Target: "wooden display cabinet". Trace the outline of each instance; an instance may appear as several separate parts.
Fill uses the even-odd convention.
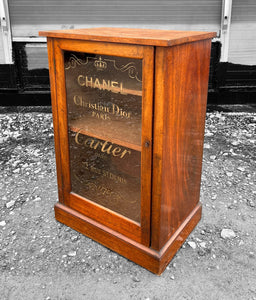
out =
[[[201,206],[199,202],[205,117],[207,97],[211,40],[216,34],[211,32],[199,32],[101,28],[39,32],[43,36],[47,36],[55,141],[59,201],[55,206],[56,219],[155,273],[160,275],[201,218]]]

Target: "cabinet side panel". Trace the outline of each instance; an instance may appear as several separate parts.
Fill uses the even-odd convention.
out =
[[[157,243],[151,246],[155,249],[161,249],[168,240],[194,208],[199,201],[202,163],[204,131],[209,71],[210,50],[211,40],[202,41],[176,46],[166,49],[166,62],[169,68],[165,72],[164,82],[160,82],[156,77],[156,89],[163,89],[163,100],[159,99],[154,99],[157,101],[163,101],[161,105],[164,110],[163,121],[163,132],[162,136],[155,136],[155,145],[162,143],[162,147],[161,197],[157,200],[160,210],[152,213],[159,214],[158,220],[158,224],[152,224],[152,235],[159,235],[151,240]],[[155,110],[154,128],[158,127],[157,123],[161,122],[159,118],[161,114]],[[152,160],[156,160],[155,152]],[[162,137],[163,141],[159,141]]]

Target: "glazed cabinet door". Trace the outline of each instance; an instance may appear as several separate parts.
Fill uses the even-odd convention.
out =
[[[112,229],[144,245],[149,245],[150,233],[151,177],[152,124],[153,80],[153,47],[84,41],[60,39],[49,39],[49,51],[53,51],[52,56],[54,66],[51,70],[51,80],[55,80],[55,100],[53,104],[55,133],[58,132],[55,142],[59,153],[57,158],[58,182],[61,187],[59,191],[63,204]]]

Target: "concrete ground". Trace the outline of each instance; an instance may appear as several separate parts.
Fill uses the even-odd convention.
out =
[[[58,200],[54,151],[52,117],[48,108],[19,108],[0,108],[0,235],[0,299],[65,299],[69,300],[78,299],[188,299],[210,299],[256,299],[256,168],[256,112],[245,112],[241,107],[225,113],[214,111],[207,113],[201,191],[201,200],[203,207],[203,218],[171,262],[163,274],[159,277],[69,228],[55,221],[53,207]]]

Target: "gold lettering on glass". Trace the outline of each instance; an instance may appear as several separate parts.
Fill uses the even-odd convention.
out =
[[[68,118],[71,188],[73,192],[100,205],[123,215],[135,221],[140,223],[141,171],[141,125],[142,103],[142,60],[82,53],[65,51],[64,53]]]

